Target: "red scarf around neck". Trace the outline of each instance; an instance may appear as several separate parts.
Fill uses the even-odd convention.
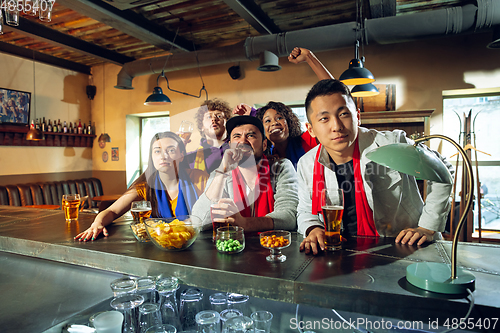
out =
[[[256,180],[255,187],[259,191],[255,191],[256,198],[254,204],[254,217],[262,217],[273,211],[274,211],[274,194],[272,188],[270,176],[270,168],[268,160],[264,155],[258,164],[258,175]],[[245,182],[239,168],[237,168],[232,171],[233,184],[234,202],[240,209],[240,214],[244,217],[252,217],[251,205],[248,201],[246,194]]]
[[[360,165],[360,154],[358,141],[356,139],[353,157],[355,191],[355,198],[357,222],[357,235],[362,236],[379,236],[373,218],[373,213],[368,203],[363,184]],[[312,209],[312,214],[316,215],[322,211],[321,192],[325,187],[324,166],[319,161],[322,146],[320,143],[314,163],[313,176]]]

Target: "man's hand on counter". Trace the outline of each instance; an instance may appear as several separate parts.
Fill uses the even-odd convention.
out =
[[[405,244],[412,245],[418,241],[417,245],[419,246],[423,244],[427,241],[432,241],[435,232],[431,230],[421,227],[415,228],[408,228],[401,231],[396,238],[395,242]]]
[[[324,251],[325,247],[325,232],[323,228],[319,227],[315,227],[310,231],[305,239],[301,242],[300,247],[300,251],[305,251],[306,255],[311,253],[315,255],[318,254],[319,250]]]

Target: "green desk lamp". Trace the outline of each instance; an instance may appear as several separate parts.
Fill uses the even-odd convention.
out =
[[[457,267],[457,253],[458,237],[472,204],[473,190],[474,183],[471,163],[462,147],[450,138],[442,135],[431,135],[416,139],[414,145],[399,143],[379,147],[367,153],[367,158],[379,164],[418,178],[449,184],[453,183],[450,172],[441,160],[433,153],[416,144],[436,138],[450,142],[457,148],[464,161],[466,169],[468,184],[467,198],[464,212],[460,218],[457,229],[453,238],[451,264],[428,262],[421,262],[409,265],[406,272],[407,281],[417,287],[429,291],[446,294],[466,294],[469,288],[472,292],[475,288],[475,276],[468,271]]]

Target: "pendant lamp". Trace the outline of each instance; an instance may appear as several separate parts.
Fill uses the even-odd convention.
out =
[[[355,58],[349,62],[349,68],[340,75],[339,81],[340,81],[347,85],[362,85],[374,82],[375,80],[374,76],[369,70],[365,68],[361,59],[359,59],[359,42],[360,41],[356,40],[355,49]]]
[[[103,64],[103,125],[104,133],[101,134],[98,139],[98,142],[111,142],[110,136],[106,133],[105,128],[105,64]]]
[[[162,72],[157,78],[157,84],[152,94],[148,96],[148,97],[144,103],[144,105],[166,105],[171,104],[171,100],[170,99],[167,95],[163,94],[163,92],[160,86],[159,85],[159,81],[160,77],[164,77],[166,80],[166,75],[165,77],[163,70]]]
[[[29,129],[26,136],[26,140],[29,141],[38,141],[45,140],[44,134],[40,129],[36,129],[36,127],[34,127]],[[33,93],[33,111],[34,117],[36,120],[36,91],[35,70],[35,54],[33,50],[33,82],[34,86]]]
[[[379,91],[374,84],[368,83],[369,84],[355,85],[351,91],[351,95],[354,97],[370,97],[375,96],[379,94]]]

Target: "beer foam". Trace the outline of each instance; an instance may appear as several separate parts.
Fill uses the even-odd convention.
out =
[[[343,210],[344,208],[343,206],[327,205],[328,206],[323,206],[320,208],[327,210]]]

